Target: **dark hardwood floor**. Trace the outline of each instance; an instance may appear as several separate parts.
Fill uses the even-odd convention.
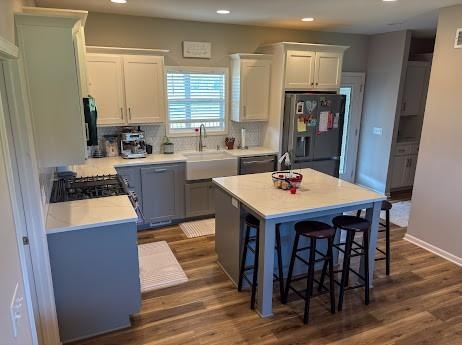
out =
[[[239,293],[217,265],[214,250],[214,236],[188,239],[177,226],[160,230],[139,233],[139,243],[164,240],[168,242],[189,278],[188,282],[182,285],[144,294],[141,312],[133,318],[133,327],[76,343],[80,345],[116,345],[219,344],[355,344],[458,345],[462,344],[462,268],[442,259],[403,240],[405,229],[394,228],[392,232],[392,275],[386,278],[383,261],[377,263],[376,279],[369,306],[363,305],[361,291],[347,291],[343,312],[332,315],[328,312],[328,296],[322,296],[313,300],[309,325],[302,325],[303,302],[295,300],[283,306],[275,297],[274,317],[263,319],[249,309],[249,292]]]

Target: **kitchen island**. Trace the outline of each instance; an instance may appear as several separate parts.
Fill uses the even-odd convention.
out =
[[[386,197],[370,190],[310,169],[296,170],[303,175],[303,181],[299,190],[295,194],[275,188],[272,183],[271,173],[256,174],[217,178],[212,179],[217,187],[215,191],[216,223],[216,249],[219,264],[234,283],[238,282],[239,260],[243,239],[242,219],[249,212],[260,220],[259,237],[260,241],[257,300],[257,312],[264,318],[272,315],[273,280],[274,262],[275,233],[276,225],[280,224],[284,231],[283,247],[289,247],[293,244],[286,240],[293,232],[292,224],[298,221],[316,218],[324,221],[344,212],[366,209],[366,216],[371,222],[370,249],[369,255],[370,281],[372,286],[375,258],[375,253],[378,231],[381,203]],[[283,255],[283,262],[288,257]]]

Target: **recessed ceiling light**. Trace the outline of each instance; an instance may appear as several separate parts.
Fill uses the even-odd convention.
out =
[[[314,21],[314,18],[310,17],[304,17],[306,18],[302,18],[301,21],[306,22],[310,22]]]
[[[384,2],[395,2],[398,0],[381,0]]]
[[[127,3],[127,0],[110,0],[112,3],[123,4]]]
[[[215,12],[218,14],[230,14],[231,12],[231,11],[224,9],[220,9]]]

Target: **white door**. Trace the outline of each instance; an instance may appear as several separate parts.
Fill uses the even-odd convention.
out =
[[[0,110],[0,218],[2,223],[0,234],[0,329],[1,344],[8,345],[36,344],[36,333],[31,328],[33,315],[31,311],[29,287],[22,270],[25,264],[25,251],[18,242],[19,236],[14,212],[15,204],[13,200],[13,169],[14,155],[11,151],[8,142],[5,116],[7,108],[4,104],[6,100],[2,67],[0,63]],[[15,216],[20,216],[18,211]]]
[[[287,51],[286,65],[285,86],[286,89],[310,89],[314,88],[314,79],[315,61],[316,53],[308,51]]]
[[[128,114],[128,123],[155,123],[164,122],[165,102],[164,97],[164,84],[163,57],[153,56],[127,56],[123,57],[124,63],[124,74],[126,103]]]
[[[346,100],[342,146],[340,165],[340,178],[351,182],[355,182],[356,167],[361,120],[362,112],[365,75],[364,73],[343,73],[340,91],[341,94],[346,96]]]
[[[121,125],[126,123],[125,118],[125,108],[123,84],[121,57],[116,55],[100,54],[87,54],[88,88],[90,95],[95,98],[98,114],[98,125]]]
[[[268,118],[269,108],[270,77],[271,71],[271,62],[263,60],[242,61],[241,78],[241,87],[243,108],[242,111],[244,120],[264,120]]]
[[[340,84],[341,78],[342,58],[343,54],[341,53],[317,52],[315,62],[315,74],[314,81],[316,89],[327,90],[334,90],[338,88]]]

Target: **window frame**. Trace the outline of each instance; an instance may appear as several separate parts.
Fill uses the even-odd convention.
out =
[[[206,127],[207,135],[218,136],[227,135],[229,128],[229,96],[230,92],[229,83],[229,68],[225,67],[207,67],[185,66],[165,66],[165,83],[166,113],[166,135],[169,137],[189,137],[198,135],[193,129],[184,131],[178,130],[171,130],[170,127],[169,104],[167,81],[167,74],[171,72],[190,73],[217,73],[224,74],[224,88],[225,86],[224,95],[224,130],[214,130]]]

